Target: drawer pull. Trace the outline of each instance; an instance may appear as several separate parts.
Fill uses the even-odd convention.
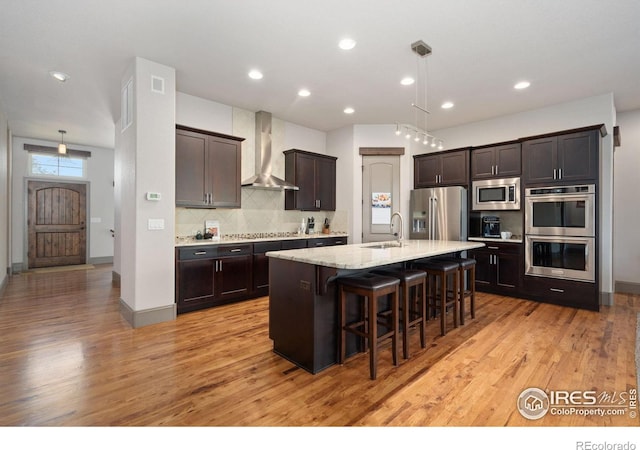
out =
[[[498,247],[493,246],[489,246],[486,248],[493,250],[497,250],[500,248]]]
[[[562,289],[554,288],[550,288],[550,292],[551,291],[559,293],[563,293],[566,292]]]
[[[208,253],[205,251],[197,251],[199,252],[194,252],[194,255],[205,255]]]
[[[243,250],[239,248],[234,249],[230,250],[230,252],[240,252]]]

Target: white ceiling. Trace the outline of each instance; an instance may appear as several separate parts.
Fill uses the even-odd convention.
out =
[[[67,129],[66,142],[103,147],[114,147],[114,121],[119,118],[120,78],[136,56],[176,68],[178,91],[251,111],[266,110],[281,119],[327,132],[350,124],[415,123],[415,111],[410,105],[415,97],[415,86],[405,87],[398,83],[403,76],[416,74],[418,59],[409,47],[413,41],[424,40],[434,51],[426,58],[429,114],[429,131],[605,93],[613,93],[618,112],[640,108],[640,4],[639,0],[397,0],[69,0],[0,0],[0,109],[7,114],[13,135],[58,141],[58,129]],[[348,53],[337,48],[338,39],[347,36],[354,38],[358,45]],[[56,69],[72,75],[66,83],[55,82],[47,73]],[[263,70],[265,77],[258,82],[248,79],[247,72],[254,67]],[[514,91],[513,85],[524,78],[533,83],[526,91]],[[303,86],[313,93],[307,98],[299,98],[296,91]],[[445,111],[439,107],[444,100],[454,101],[456,107]],[[352,116],[342,113],[346,105],[357,110]]]

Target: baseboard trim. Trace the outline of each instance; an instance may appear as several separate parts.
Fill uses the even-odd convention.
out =
[[[0,283],[0,295],[2,295],[6,286],[9,276],[10,275],[6,274],[3,277],[1,282]]]
[[[105,257],[97,257],[89,258],[89,260],[88,264],[92,264],[96,265],[101,264],[113,264],[113,257],[111,256],[107,256]]]
[[[612,292],[600,292],[600,305],[607,306],[613,306],[614,304],[614,293]]]
[[[121,277],[119,273],[115,271],[112,271],[112,286],[120,288],[121,286]]]
[[[119,300],[121,316],[134,328],[139,328],[145,326],[163,322],[175,320],[177,316],[176,305],[174,304],[163,307],[149,309],[145,310],[137,311],[132,310],[126,302],[122,299]]]
[[[12,274],[21,273],[23,270],[23,263],[12,263],[11,269],[12,273],[11,271]]]
[[[636,294],[640,294],[640,283],[629,282],[619,281],[615,281],[615,292],[620,293]]]

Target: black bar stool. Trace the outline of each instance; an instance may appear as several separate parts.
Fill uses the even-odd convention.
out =
[[[425,271],[417,269],[393,269],[378,269],[371,271],[377,274],[396,278],[400,280],[400,307],[401,323],[403,338],[403,355],[404,359],[409,359],[409,329],[417,325],[419,329],[421,348],[425,348],[426,334],[426,321],[427,317],[426,294],[427,274]]]
[[[398,348],[397,344],[398,326],[398,288],[400,283],[400,279],[369,273],[357,276],[349,276],[336,279],[339,287],[339,298],[340,306],[339,311],[340,339],[339,363],[344,364],[346,349],[346,333],[350,332],[366,339],[370,355],[370,376],[373,381],[377,376],[377,352],[378,346],[384,339],[391,338],[392,342],[392,355],[394,367],[398,365]],[[346,305],[349,293],[357,296],[358,300],[365,299],[362,316],[354,322],[346,323]],[[378,299],[388,295],[392,298],[390,311],[378,311]],[[378,336],[378,323],[388,328],[386,332]]]
[[[458,303],[459,295],[458,291],[459,285],[459,266],[458,262],[435,258],[415,261],[413,266],[426,272],[428,277],[432,277],[434,281],[428,280],[429,287],[428,292],[428,307],[431,311],[433,317],[436,309],[440,312],[441,334],[443,336],[447,333],[446,318],[446,314],[447,308],[452,307],[453,311],[454,327],[458,328]],[[450,292],[447,285],[450,278],[452,289]]]
[[[470,314],[472,319],[475,318],[475,282],[476,260],[472,258],[454,257],[438,257],[437,260],[445,260],[457,262],[459,266],[459,280],[460,284],[458,289],[460,306],[460,322],[463,326],[465,322],[465,299],[469,299]]]

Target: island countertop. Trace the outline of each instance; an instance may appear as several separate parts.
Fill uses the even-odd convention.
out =
[[[339,269],[365,269],[451,253],[468,250],[485,246],[483,242],[428,240],[402,240],[402,246],[398,246],[397,241],[374,242],[326,247],[266,252],[267,257],[294,261],[309,264]]]

